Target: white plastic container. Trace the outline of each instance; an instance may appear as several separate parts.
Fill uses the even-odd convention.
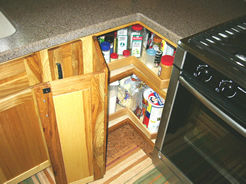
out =
[[[119,83],[120,82],[116,81],[114,82],[109,85],[108,94],[109,94],[108,97],[108,114],[111,114],[116,112],[116,101],[118,90]]]
[[[146,62],[145,63],[148,68],[151,69],[154,67],[154,63],[156,52],[156,50],[152,48],[153,49],[147,49],[146,54]]]

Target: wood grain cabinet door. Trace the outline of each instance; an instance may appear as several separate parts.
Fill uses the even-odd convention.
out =
[[[0,98],[0,166],[0,183],[17,183],[38,172],[49,166],[50,164],[46,148],[44,143],[45,141],[41,131],[41,125],[38,113],[35,109],[36,109],[32,91],[29,87],[25,89]]]
[[[38,104],[43,126],[45,136],[53,169],[55,177],[57,183],[86,183],[92,181],[100,175],[105,174],[105,103],[105,73],[99,72],[96,74],[86,74],[82,76],[76,76],[54,81],[44,84],[37,85],[34,89]]]

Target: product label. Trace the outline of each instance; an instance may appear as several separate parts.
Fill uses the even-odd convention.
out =
[[[118,55],[123,55],[123,51],[126,50],[127,50],[127,35],[122,35],[124,36],[121,35],[117,37],[118,41],[117,50]]]
[[[164,103],[164,99],[163,99],[155,92],[150,94],[148,99],[150,103],[149,102],[147,110],[151,113],[150,114],[148,128],[151,133],[154,133],[158,131],[159,126],[163,109]]]
[[[121,29],[117,31],[117,35],[127,35],[127,28],[123,28],[125,29]]]
[[[133,35],[132,40],[132,55],[136,57],[141,57],[142,44],[143,36],[141,35]]]
[[[153,44],[153,49],[156,49],[154,50],[159,51],[159,46],[155,44]]]
[[[130,47],[128,48],[132,48],[132,43],[134,34],[135,35],[140,35],[140,33],[138,32],[132,32],[130,36]]]
[[[167,44],[166,55],[169,55],[173,56],[174,54],[174,49],[171,45]]]

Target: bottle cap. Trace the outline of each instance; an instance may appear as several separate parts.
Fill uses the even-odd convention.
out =
[[[143,28],[144,27],[139,24],[135,24],[137,25],[132,25],[132,29],[137,31],[141,31]]]
[[[110,56],[112,59],[117,59],[118,58],[118,54],[116,53],[111,53]]]
[[[104,51],[110,50],[110,43],[108,42],[102,42],[101,45],[101,49]]]
[[[155,35],[153,39],[153,41],[158,43],[161,42],[162,42],[162,40],[159,36]]]
[[[123,56],[130,56],[130,51],[128,50],[124,50],[123,52]]]
[[[173,65],[174,57],[175,56],[165,55],[163,57],[162,55],[161,62],[162,64],[168,66],[172,66]]]
[[[146,53],[151,56],[155,56],[156,54],[156,50],[152,48],[151,49],[147,49]]]

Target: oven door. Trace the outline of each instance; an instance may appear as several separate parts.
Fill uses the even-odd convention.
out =
[[[179,170],[178,173],[181,173],[187,177],[191,182],[196,183],[246,183],[246,156],[245,158],[246,149],[245,128],[239,124],[245,123],[245,116],[241,113],[245,112],[245,109],[231,109],[232,113],[228,115],[226,111],[217,106],[215,102],[221,100],[219,96],[214,96],[212,92],[200,83],[192,82],[192,79],[188,76],[180,75],[178,79],[175,95],[170,106],[166,104],[171,110],[166,116],[166,120],[168,123],[165,134],[165,138],[162,139],[162,145],[159,149],[159,157],[167,164],[171,164],[170,168],[173,170]]]

